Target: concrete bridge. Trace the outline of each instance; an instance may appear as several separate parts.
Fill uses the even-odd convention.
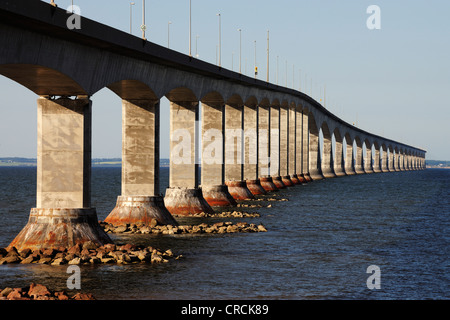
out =
[[[258,195],[315,180],[347,175],[424,169],[426,151],[367,132],[338,118],[306,94],[248,77],[151,43],[91,20],[81,18],[81,30],[69,30],[66,25],[68,13],[41,1],[20,0],[8,1],[0,0],[0,74],[19,83],[38,95],[37,104],[38,115],[37,194],[36,208],[31,209],[29,222],[9,246],[24,248],[69,246],[89,240],[103,244],[111,241],[99,226],[95,209],[91,207],[91,111],[96,103],[89,98],[105,86],[121,97],[123,114],[122,189],[115,208],[105,220],[113,224],[132,223],[149,223],[154,219],[163,224],[178,224],[172,215],[190,215],[202,211],[211,213],[214,207],[234,206],[238,200],[252,199]],[[170,101],[171,158],[170,167],[170,185],[164,197],[159,195],[159,126],[160,100],[164,96]],[[195,161],[200,152],[202,156],[201,175],[199,180],[200,165]],[[197,144],[198,134],[202,135],[202,151]],[[197,127],[201,109],[201,128]]]

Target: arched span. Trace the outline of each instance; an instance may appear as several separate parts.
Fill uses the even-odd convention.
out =
[[[4,64],[0,66],[0,74],[22,85],[40,96],[72,96],[87,95],[87,92],[78,83],[68,76],[58,71],[41,65],[23,64]]]
[[[123,80],[111,84],[107,86],[110,90],[117,94],[120,98],[127,100],[158,100],[158,98],[154,92],[145,84],[138,80]]]
[[[186,87],[178,87],[171,90],[165,95],[168,100],[172,102],[188,102],[197,103],[199,100],[192,90]]]

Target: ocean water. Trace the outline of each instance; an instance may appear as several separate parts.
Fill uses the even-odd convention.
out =
[[[260,212],[261,217],[233,219],[228,218],[212,219],[184,218],[180,222],[188,224],[222,221],[245,221],[264,225],[269,232],[249,234],[193,235],[111,235],[116,243],[146,244],[165,250],[171,248],[175,255],[183,254],[183,259],[160,265],[107,265],[81,266],[81,291],[93,293],[97,299],[126,300],[130,299],[149,300],[255,299],[259,300],[358,299],[380,300],[415,299],[450,299],[450,170],[429,169],[418,171],[363,175],[330,179],[293,187],[279,192],[276,196],[290,199],[284,202],[273,202],[271,208],[241,209]],[[26,224],[31,206],[35,207],[36,168],[8,168],[0,167],[0,247],[6,247]],[[53,289],[71,291],[66,289],[67,266],[32,265],[0,265],[0,288],[28,286],[31,282],[46,284]],[[120,191],[120,168],[92,168],[92,202],[101,221],[112,211]],[[379,268],[380,289],[369,289],[366,282],[372,274],[366,271],[372,264]],[[161,194],[168,184],[168,168],[161,168]]]

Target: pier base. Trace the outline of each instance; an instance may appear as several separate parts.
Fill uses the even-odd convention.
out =
[[[14,247],[19,251],[26,249],[54,249],[62,247],[67,248],[90,241],[100,246],[109,243],[114,243],[99,225],[95,208],[86,208],[80,209],[66,208],[31,208],[29,219],[27,224],[11,243],[8,248]]]
[[[273,181],[273,182],[278,189],[285,189],[286,187],[286,186],[283,182],[281,177],[279,176],[275,177],[272,177]]]
[[[260,180],[261,186],[268,192],[270,192],[279,191],[279,190],[275,185],[273,182],[272,177],[261,177]]]
[[[312,182],[313,181],[309,173],[305,173],[307,174],[303,174],[303,176],[307,182]]]
[[[227,185],[217,185],[215,186],[202,186],[202,193],[204,198],[211,207],[224,207],[235,206],[238,204],[229,192]]]
[[[168,211],[173,215],[180,215],[187,216],[197,214],[202,212],[211,214],[215,212],[212,208],[204,198],[202,192],[201,188],[190,189],[186,188],[166,188],[166,194],[164,200],[165,205]]]
[[[298,174],[293,174],[295,175],[291,175],[290,178],[290,179],[294,185],[296,185],[301,184],[301,183],[297,175]]]
[[[246,181],[227,181],[226,184],[228,187],[229,192],[235,200],[251,200],[256,198],[254,196],[247,187]]]
[[[165,207],[163,197],[159,196],[119,196],[115,207],[104,221],[113,225],[134,224],[150,224],[155,219],[160,225],[179,225],[176,221]]]
[[[247,180],[246,183],[247,187],[253,195],[262,195],[266,194],[266,192],[264,188],[262,187],[259,179],[255,180]]]
[[[322,173],[321,170],[317,169],[312,169],[314,170],[311,170],[309,174],[311,178],[314,182],[316,180],[321,180],[325,179],[325,178]]]
[[[302,184],[306,184],[308,181],[306,179],[304,174],[299,174],[301,175],[297,175],[297,177],[300,183]]]
[[[282,179],[283,184],[287,187],[291,187],[294,186],[294,183],[291,181],[290,176],[283,176],[281,177]]]

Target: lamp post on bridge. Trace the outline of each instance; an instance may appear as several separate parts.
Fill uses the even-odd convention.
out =
[[[146,40],[145,33],[146,29],[145,20],[145,0],[143,0],[142,3],[142,26],[141,24],[142,36],[143,40]]]
[[[130,34],[132,34],[132,8],[135,4],[135,2],[131,2],[130,5]]]

